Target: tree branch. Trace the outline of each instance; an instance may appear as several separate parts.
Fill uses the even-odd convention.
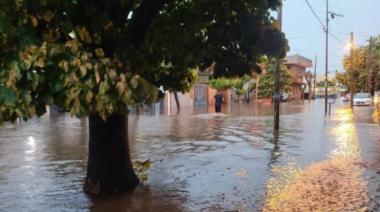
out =
[[[162,8],[166,2],[168,0],[144,0],[138,8],[133,13],[132,19],[128,25],[127,34],[127,38],[128,42],[132,44],[137,48],[139,48],[142,44],[144,40],[147,28],[149,27],[152,22],[153,18],[157,15]]]

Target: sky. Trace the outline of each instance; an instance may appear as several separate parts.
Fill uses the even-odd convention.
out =
[[[363,45],[368,44],[370,36],[380,35],[380,0],[329,0],[330,7],[329,11],[335,12],[344,15],[344,17],[336,17],[330,21],[329,26],[330,31],[336,38],[329,36],[329,71],[336,72],[334,70],[343,71],[342,60],[344,55],[349,53],[349,48],[346,46],[350,39],[350,32],[354,32],[354,41],[355,45]],[[322,75],[325,71],[325,34],[319,21],[317,20],[308,6],[305,0],[285,0],[283,4],[283,29],[289,42],[290,50],[287,55],[299,54],[308,58],[314,61],[316,54],[318,58],[317,63],[317,75]],[[323,23],[325,23],[326,0],[308,0]]]

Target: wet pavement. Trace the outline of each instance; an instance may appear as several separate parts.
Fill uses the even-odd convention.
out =
[[[179,115],[175,115],[175,110],[159,112],[159,108],[154,108],[141,115],[129,115],[130,144],[133,158],[140,160],[150,159],[153,165],[148,172],[149,180],[131,193],[111,198],[91,198],[82,193],[82,185],[86,170],[88,127],[87,119],[75,119],[67,115],[52,113],[25,123],[7,124],[0,129],[0,211],[378,211],[380,204],[380,130],[376,107],[355,107],[354,112],[345,105],[337,102],[330,118],[324,118],[323,101],[318,100],[310,103],[306,101],[304,105],[286,103],[282,105],[281,130],[277,136],[272,133],[273,123],[270,106],[265,104],[241,104],[223,108],[225,115],[214,115],[211,108],[200,107],[193,109],[184,109]]]

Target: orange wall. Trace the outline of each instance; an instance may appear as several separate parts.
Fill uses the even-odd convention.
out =
[[[217,92],[218,91],[209,87],[208,90],[208,105],[214,105],[215,103],[215,101],[214,96],[215,96]],[[228,90],[224,91],[222,91],[222,93],[224,97],[224,104],[229,104],[230,102],[230,91]]]
[[[289,73],[292,77],[293,84],[294,83],[303,83],[303,79],[305,75],[305,68],[295,65],[288,65],[288,69]]]
[[[305,68],[303,67],[291,64],[292,65],[288,65],[288,69],[289,73],[292,77],[292,82],[293,84],[290,90],[293,94],[293,96],[296,100],[300,100],[302,95],[302,88],[301,86],[304,80],[303,81],[305,74]]]

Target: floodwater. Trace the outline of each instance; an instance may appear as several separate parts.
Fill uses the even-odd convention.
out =
[[[232,105],[223,109],[225,115],[215,115],[210,108],[183,109],[178,116],[175,111],[161,111],[157,108],[152,108],[141,115],[130,114],[129,119],[130,145],[133,159],[138,160],[150,159],[153,165],[148,172],[149,179],[133,192],[115,197],[105,198],[92,198],[82,193],[82,185],[85,174],[87,155],[88,124],[86,119],[76,119],[64,114],[52,113],[25,123],[7,124],[0,129],[0,211],[373,211],[380,210],[380,135],[379,120],[376,107],[360,107],[353,110],[340,103],[334,105],[331,117],[324,118],[323,103],[319,100],[310,103],[306,101],[303,106],[287,103],[282,105],[281,130],[276,136],[272,132],[273,119],[270,105],[248,104]]]

